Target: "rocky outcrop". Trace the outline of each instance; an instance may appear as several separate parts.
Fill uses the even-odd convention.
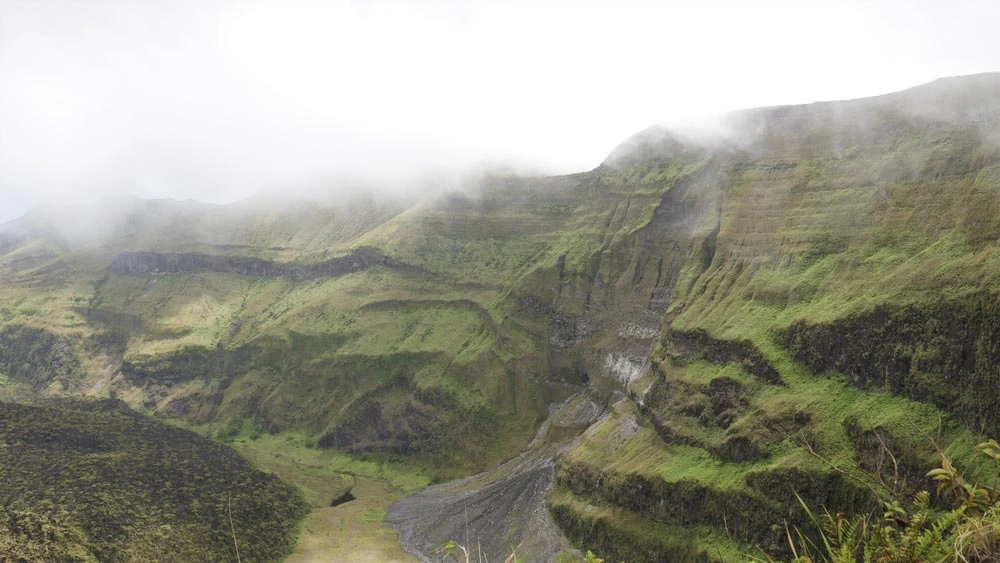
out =
[[[145,356],[132,358],[123,362],[119,370],[120,374],[132,385],[140,387],[156,384],[169,386],[197,379],[206,381],[223,376],[224,353],[221,347],[214,350],[202,347],[189,346],[172,353],[158,356]]]
[[[770,528],[772,523],[782,521],[785,512],[782,507],[765,496],[749,490],[726,491],[713,487],[707,487],[692,481],[669,482],[661,479],[636,473],[619,474],[588,465],[560,460],[556,469],[557,484],[584,498],[594,497],[603,502],[624,508],[637,515],[652,521],[671,525],[686,526],[700,525],[712,527],[722,531],[726,527],[739,538],[765,538],[774,533]]]
[[[356,497],[352,494],[351,490],[348,490],[332,500],[329,507],[335,507],[351,501],[356,500]]]
[[[856,418],[850,418],[844,422],[844,428],[857,455],[859,467],[870,474],[875,475],[893,492],[905,498],[926,487],[928,471],[940,466],[937,452],[930,441],[922,442],[916,446],[904,440],[897,439],[899,429],[892,429],[881,426],[868,428]],[[947,503],[946,497],[938,495],[936,500],[943,508]]]
[[[45,330],[21,325],[8,325],[0,329],[0,374],[4,374],[15,381],[27,384],[37,394],[54,384],[58,385],[59,390],[65,391],[83,376],[83,369],[67,338]]]
[[[237,256],[189,253],[124,252],[116,256],[109,268],[110,273],[118,275],[155,275],[200,272],[215,272],[267,278],[284,277],[296,280],[304,280],[328,277],[338,277],[378,266],[411,271],[414,267],[382,255],[371,249],[360,248],[352,251],[346,255],[315,263],[288,263],[243,256]]]
[[[783,555],[786,548],[783,541],[784,530],[774,526],[778,521],[802,521],[806,516],[796,496],[801,496],[808,506],[824,506],[833,513],[840,511],[847,513],[872,510],[876,506],[867,490],[836,473],[807,471],[794,468],[763,471],[748,474],[743,487],[725,488],[700,484],[694,481],[667,481],[654,476],[637,473],[618,473],[560,457],[556,467],[556,483],[577,497],[594,503],[619,507],[650,522],[679,527],[702,526],[746,544],[760,546],[773,555]],[[587,521],[587,513],[563,507],[552,512],[558,523],[573,537]],[[678,546],[654,542],[646,547],[647,554],[636,561],[678,561]],[[612,530],[612,525],[602,533],[612,533],[603,553],[614,554],[627,546],[628,534]],[[601,526],[591,521],[589,527]],[[694,545],[682,549],[695,550]]]
[[[632,563],[661,563],[671,561],[681,561],[699,563],[724,561],[717,553],[700,548],[690,538],[671,534],[676,528],[662,529],[651,523],[642,521],[623,510],[605,507],[603,511],[596,506],[582,501],[569,502],[561,500],[549,502],[549,510],[558,526],[575,545],[586,546],[588,550],[601,554],[603,559],[614,561],[628,561]]]
[[[662,343],[664,352],[669,356],[687,360],[702,359],[715,363],[723,364],[733,362],[739,363],[749,373],[770,384],[784,385],[778,372],[749,340],[734,341],[713,338],[704,330],[683,331],[679,330],[670,330],[665,333]]]
[[[883,306],[830,323],[814,324],[799,320],[780,333],[779,341],[791,351],[796,359],[816,373],[844,375],[851,383],[861,388],[882,389],[919,401],[931,403],[953,414],[972,428],[994,435],[1000,434],[1000,404],[995,400],[1000,394],[1000,301],[994,294],[980,294],[961,299],[920,306]]]
[[[318,438],[317,445],[323,448],[336,448],[353,454],[380,453],[408,456],[428,454],[447,449],[448,445],[458,441],[457,435],[463,433],[487,434],[494,415],[488,408],[467,410],[449,393],[439,388],[422,389],[415,386],[406,371],[402,370],[375,389],[352,402],[337,419],[330,430]]]

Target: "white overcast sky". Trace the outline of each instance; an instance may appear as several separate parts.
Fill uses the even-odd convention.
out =
[[[335,184],[345,174],[399,186],[411,175],[444,174],[482,163],[516,163],[555,173],[591,169],[622,139],[655,123],[747,107],[861,97],[898,90],[945,76],[1000,70],[1000,2],[645,1],[334,1],[0,0],[0,221],[15,217],[36,202],[78,202],[114,193],[227,202],[263,189]]]

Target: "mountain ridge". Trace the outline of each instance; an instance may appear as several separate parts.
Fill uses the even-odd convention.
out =
[[[592,171],[553,177],[487,176],[471,191],[447,193],[408,207],[366,199],[326,206],[291,205],[288,209],[247,208],[214,222],[211,213],[169,214],[112,226],[113,236],[91,247],[72,248],[42,230],[35,239],[7,223],[0,248],[0,320],[15,343],[0,351],[1,397],[23,399],[62,394],[114,395],[147,412],[218,428],[245,422],[275,435],[303,433],[309,444],[384,459],[404,459],[441,480],[492,467],[527,447],[551,406],[585,390],[608,412],[555,455],[549,510],[569,537],[606,557],[634,560],[705,559],[759,548],[781,556],[784,542],[772,526],[787,517],[804,518],[791,490],[809,491],[809,502],[850,511],[870,507],[871,498],[807,452],[804,443],[836,463],[868,463],[878,439],[892,443],[917,476],[935,455],[921,435],[936,435],[950,455],[999,422],[984,390],[1000,382],[1000,355],[989,345],[1000,260],[1000,103],[1000,73],[944,79],[898,93],[857,100],[733,112],[699,141],[654,126],[625,141]],[[267,264],[308,269],[364,250],[377,258],[335,276],[267,276]],[[47,370],[29,366],[56,356],[73,369]],[[17,334],[50,334],[31,348]],[[953,371],[970,387],[956,386]]]

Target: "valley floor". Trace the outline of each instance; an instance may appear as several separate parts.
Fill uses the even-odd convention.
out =
[[[400,547],[397,532],[385,523],[388,508],[402,497],[414,494],[427,484],[427,478],[414,470],[407,472],[406,468],[358,461],[334,452],[306,447],[303,436],[285,435],[262,435],[256,439],[240,436],[230,444],[259,469],[274,473],[283,479],[300,487],[313,509],[302,522],[295,550],[286,561],[290,563],[412,563],[418,561]],[[356,499],[331,508],[329,503],[349,489]]]
[[[315,508],[304,521],[295,552],[287,559],[286,563],[340,562],[349,563],[409,563],[418,561],[400,547],[397,532],[385,524],[386,511],[403,494],[385,482],[375,479],[359,478],[353,492],[358,499],[335,507]]]
[[[516,545],[519,554],[527,553],[552,561],[571,548],[545,508],[545,495],[552,487],[554,454],[604,411],[586,395],[577,395],[563,403],[539,429],[531,445],[522,454],[490,471],[428,488],[429,479],[413,466],[357,460],[334,451],[308,447],[304,436],[293,434],[239,434],[229,444],[258,468],[273,473],[300,488],[313,509],[301,524],[297,546],[286,563],[334,562],[371,563],[411,563],[419,560],[401,547],[399,529],[408,548],[433,559],[435,550],[450,540],[459,541],[493,559],[502,560]],[[333,507],[329,504],[349,490],[355,499]]]

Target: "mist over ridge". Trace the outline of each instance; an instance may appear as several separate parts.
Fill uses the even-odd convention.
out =
[[[999,68],[998,49],[985,44],[1000,13],[990,2],[911,6],[891,0],[842,7],[838,2],[637,2],[514,2],[457,0],[229,3],[224,0],[139,4],[100,0],[85,7],[59,0],[43,4],[15,0],[0,6],[0,221],[12,219],[38,203],[92,202],[94,194],[129,193],[146,198],[196,199],[217,203],[235,202],[263,189],[281,191],[331,178],[356,177],[368,184],[413,189],[412,177],[461,175],[485,162],[557,175],[595,168],[621,140],[650,124],[756,106],[851,98],[896,90],[941,76],[974,73]]]
[[[423,202],[427,204],[451,193],[478,199],[482,186],[502,177],[546,177],[544,168],[493,163],[450,170],[439,168],[378,179],[354,173],[263,189],[238,201],[222,204],[189,199],[144,199],[133,195],[111,194],[78,203],[40,203],[22,217],[0,226],[0,234],[13,239],[41,229],[71,248],[105,244],[117,238],[144,234],[145,247],[159,248],[156,236],[167,237],[173,245],[204,244],[222,247],[249,243],[235,234],[255,225],[269,230],[285,220],[291,229],[297,214],[325,214],[328,220],[342,220],[360,212],[359,220],[378,223]],[[823,149],[838,155],[868,145],[886,142],[893,129],[907,123],[972,126],[989,146],[1000,152],[1000,72],[967,76],[945,78],[897,92],[853,100],[815,102],[810,104],[751,108],[693,119],[662,122],[630,136],[609,153],[600,166],[618,167],[645,160],[669,158],[683,152],[723,150],[750,154],[784,145],[786,151],[798,152],[804,146]],[[814,131],[823,131],[829,136],[818,145],[812,140],[802,146],[803,137]],[[913,162],[914,175],[923,163]]]

